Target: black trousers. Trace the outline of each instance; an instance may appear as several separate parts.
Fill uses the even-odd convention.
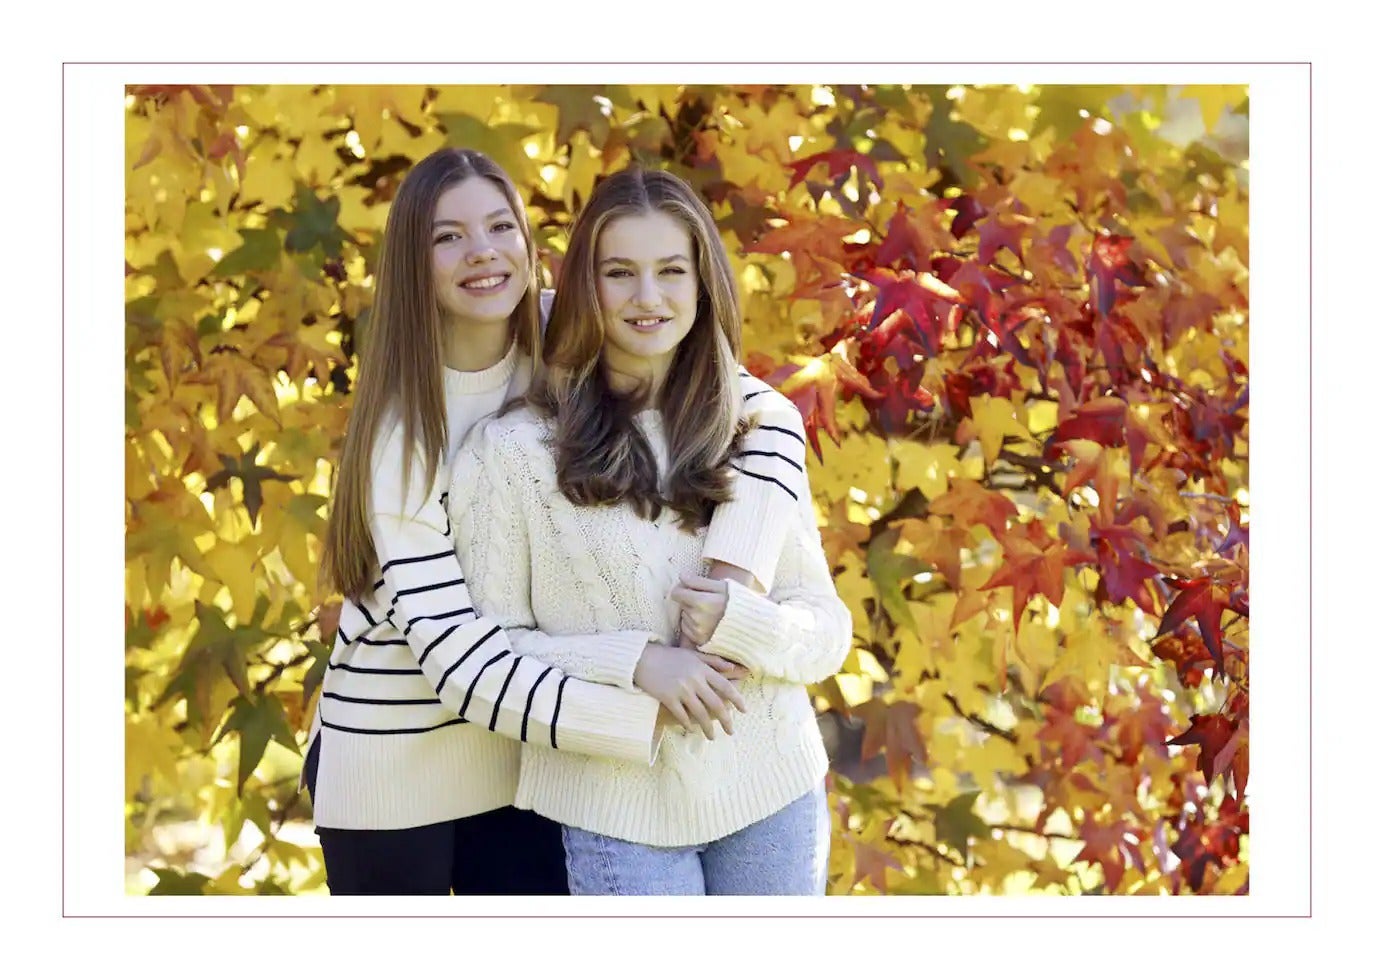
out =
[[[533,812],[507,807],[456,820],[402,830],[344,830],[316,827],[322,846],[329,890],[332,895],[569,895],[560,825]],[[306,781],[313,797],[320,742],[318,738],[306,759]]]

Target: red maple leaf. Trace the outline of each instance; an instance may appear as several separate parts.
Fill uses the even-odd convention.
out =
[[[1212,656],[1218,676],[1224,676],[1222,641],[1220,617],[1230,598],[1229,590],[1215,586],[1210,578],[1197,578],[1174,583],[1179,590],[1160,621],[1156,636],[1161,636],[1174,632],[1190,617],[1196,621],[1203,640]]]
[[[1001,493],[987,490],[976,480],[955,476],[950,482],[950,487],[947,492],[929,503],[928,512],[951,517],[957,526],[968,528],[975,524],[982,524],[1000,536],[1008,521],[1015,520],[1017,513],[1016,504]]]
[[[1220,714],[1195,715],[1189,727],[1184,733],[1168,740],[1167,744],[1175,746],[1195,745],[1199,747],[1199,767],[1209,784],[1216,775],[1226,772],[1221,765],[1230,761],[1235,749],[1231,748],[1224,759],[1221,755],[1231,744],[1238,731],[1238,727],[1232,719]]]
[[[890,779],[900,788],[910,776],[913,762],[922,765],[926,764],[926,752],[916,725],[917,705],[907,701],[896,701],[888,705],[877,697],[857,707],[854,713],[864,720],[865,729],[860,755],[864,761],[874,758],[880,753],[884,754]]]
[[[1085,814],[1078,834],[1085,844],[1075,859],[1097,863],[1102,867],[1105,881],[1110,890],[1116,891],[1128,863],[1140,869],[1143,864],[1139,841],[1134,829],[1122,820],[1109,824],[1099,824],[1090,812]]]
[[[963,310],[958,293],[930,275],[919,276],[908,269],[898,272],[878,267],[867,276],[868,280],[878,287],[870,328],[878,335],[916,328],[912,334],[924,356],[935,356],[941,351],[943,337],[957,326]],[[899,318],[903,313],[906,318],[905,323]]]
[[[825,164],[833,181],[842,183],[851,168],[856,168],[867,174],[877,188],[881,189],[883,184],[875,161],[866,154],[854,150],[844,149],[837,149],[820,153],[786,164],[785,167],[793,172],[789,189],[804,181],[811,170],[818,164]]]
[[[1110,602],[1119,604],[1130,598],[1144,611],[1152,615],[1158,615],[1154,592],[1147,585],[1159,577],[1160,572],[1154,565],[1137,557],[1115,544],[1111,538],[1103,536],[1097,540],[1098,569],[1101,574],[1098,585],[1099,599],[1104,597]]]
[[[1017,258],[1018,262],[1022,260],[1022,242],[1029,229],[1034,223],[1034,219],[1027,215],[1011,214],[996,214],[983,221],[979,229],[978,262],[986,267],[991,263],[1000,249],[1006,248]]]
[[[949,250],[955,246],[955,240],[940,222],[946,205],[942,199],[935,199],[917,212],[911,212],[904,202],[900,202],[897,211],[889,222],[886,233],[874,255],[875,265],[898,269],[904,267],[917,272],[930,271],[932,251]]]
[[[1139,269],[1129,256],[1135,240],[1127,236],[1098,234],[1095,238],[1089,251],[1086,266],[1093,306],[1099,314],[1106,315],[1114,306],[1119,285],[1142,286],[1145,280]]]
[[[1200,636],[1195,630],[1188,629],[1156,639],[1152,645],[1152,651],[1157,657],[1173,665],[1181,684],[1196,688],[1205,680],[1207,669],[1213,666],[1212,658]]]
[[[1100,765],[1105,759],[1097,741],[1101,728],[1089,728],[1076,720],[1073,712],[1060,710],[1050,704],[1045,707],[1045,722],[1034,737],[1043,746],[1059,746],[1055,767],[1062,765],[1063,771],[1071,770],[1080,761],[1086,758]]]
[[[944,203],[946,207],[955,211],[956,215],[951,226],[951,231],[956,238],[963,238],[972,228],[975,223],[985,217],[988,213],[987,209],[973,197],[967,194],[962,194]]]
[[[1115,725],[1114,741],[1121,746],[1121,760],[1129,765],[1136,765],[1146,747],[1152,748],[1161,755],[1173,723],[1166,705],[1161,699],[1154,696],[1143,683],[1135,689],[1139,703],[1118,716],[1109,717],[1107,723]]]
[[[1179,826],[1179,836],[1172,849],[1181,861],[1185,876],[1191,888],[1196,891],[1203,886],[1208,866],[1225,867],[1234,864],[1239,858],[1240,839],[1249,832],[1249,813],[1235,798],[1227,796],[1222,799],[1214,818],[1208,818],[1200,807],[1185,815]]]
[[[835,417],[837,381],[832,377],[807,382],[787,393],[801,414],[808,439],[818,458],[823,461],[823,453],[818,434],[822,428],[829,434],[836,445],[840,444],[841,434]]]
[[[1042,594],[1054,605],[1062,603],[1064,591],[1064,573],[1066,565],[1092,561],[1092,556],[1060,540],[1051,538],[1039,520],[1026,525],[1016,525],[999,536],[1003,547],[1003,562],[980,590],[985,591],[1004,586],[1013,587],[1013,629],[1018,628],[1022,613],[1031,594]]]

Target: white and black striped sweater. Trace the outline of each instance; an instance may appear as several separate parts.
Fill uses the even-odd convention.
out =
[[[482,372],[444,371],[449,427],[448,451],[431,487],[425,487],[418,453],[405,459],[398,425],[379,434],[372,462],[371,529],[380,567],[374,588],[359,602],[346,601],[309,735],[318,765],[313,800],[316,826],[338,829],[400,829],[456,819],[511,804],[515,798],[521,742],[648,764],[656,753],[658,702],[633,687],[632,674],[649,634],[630,632],[558,640],[561,655],[576,655],[579,643],[605,667],[598,684],[571,677],[527,650],[516,656],[499,625],[474,609],[454,549],[446,505],[451,460],[472,424],[527,388],[529,362],[513,348],[500,363]],[[734,500],[716,509],[704,555],[748,570],[770,587],[790,513],[803,489],[805,445],[800,415],[787,398],[741,370],[743,406],[756,425],[744,439]],[[402,474],[408,466],[411,475],[403,495]]]

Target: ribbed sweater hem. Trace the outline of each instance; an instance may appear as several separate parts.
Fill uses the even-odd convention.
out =
[[[769,757],[768,768],[721,779],[706,795],[664,794],[658,780],[631,785],[594,778],[562,766],[538,753],[525,753],[515,805],[567,825],[628,841],[656,846],[683,846],[716,841],[773,814],[815,787],[830,766],[818,734],[813,734],[787,755]]]
[[[513,804],[517,787],[520,743],[494,734],[477,725],[458,725],[419,734],[363,735],[324,728],[316,735],[322,739],[314,805],[315,826],[332,829],[403,829],[463,818]]]

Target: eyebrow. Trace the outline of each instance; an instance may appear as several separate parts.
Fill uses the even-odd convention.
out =
[[[615,263],[632,266],[637,264],[630,259],[618,257],[607,257],[599,262],[598,265],[603,265]],[[657,260],[659,264],[673,262],[686,263],[690,263],[690,259],[678,254],[669,257]]]
[[[448,219],[434,220],[432,227],[437,228],[444,226],[466,227],[464,222]],[[483,220],[489,221],[504,214],[514,216],[509,208],[501,208],[486,215]]]

